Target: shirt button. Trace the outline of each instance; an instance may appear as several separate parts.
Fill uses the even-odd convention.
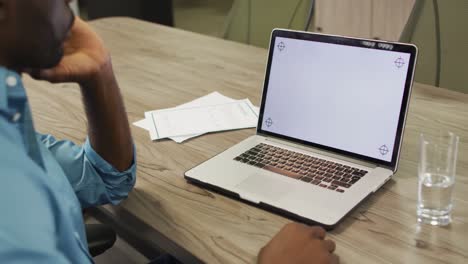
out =
[[[17,122],[19,121],[22,115],[20,114],[22,113],[17,112],[17,114],[16,112],[12,118],[12,121],[16,123]]]
[[[6,84],[10,87],[15,87],[17,85],[18,81],[16,77],[12,76],[8,76],[6,79]]]

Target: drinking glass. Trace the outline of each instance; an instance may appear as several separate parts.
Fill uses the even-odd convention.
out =
[[[451,132],[446,132],[435,136],[427,134],[421,134],[420,139],[420,155],[418,172],[419,176],[418,203],[417,210],[418,222],[439,226],[444,226],[451,223],[451,214],[453,206],[453,191],[455,182],[459,137]]]

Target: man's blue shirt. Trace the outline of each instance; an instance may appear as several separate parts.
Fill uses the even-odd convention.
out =
[[[0,67],[0,263],[89,263],[93,261],[88,251],[82,213],[83,208],[111,203],[116,204],[125,198],[133,187],[136,179],[136,167],[134,163],[126,172],[120,172],[107,162],[94,151],[88,139],[82,147],[69,141],[57,140],[52,136],[38,134],[34,128],[26,94],[19,74]]]

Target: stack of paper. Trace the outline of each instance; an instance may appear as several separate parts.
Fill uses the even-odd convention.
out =
[[[258,121],[259,109],[253,105],[248,99],[240,100],[235,100],[225,96],[217,92],[214,92],[208,95],[174,108],[145,112],[145,119],[134,123],[134,125],[145,129],[149,131],[151,139],[154,140],[169,138],[179,143],[181,143],[191,138],[199,136],[206,133],[223,131],[255,127]]]

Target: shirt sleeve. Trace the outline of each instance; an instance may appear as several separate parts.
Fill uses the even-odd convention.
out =
[[[106,161],[93,149],[88,138],[82,147],[67,140],[56,140],[53,136],[38,134],[38,138],[56,159],[64,171],[74,190],[83,208],[91,207],[110,203],[115,205],[127,197],[134,186],[136,181],[136,169],[135,150],[132,165],[125,171],[121,172]]]

